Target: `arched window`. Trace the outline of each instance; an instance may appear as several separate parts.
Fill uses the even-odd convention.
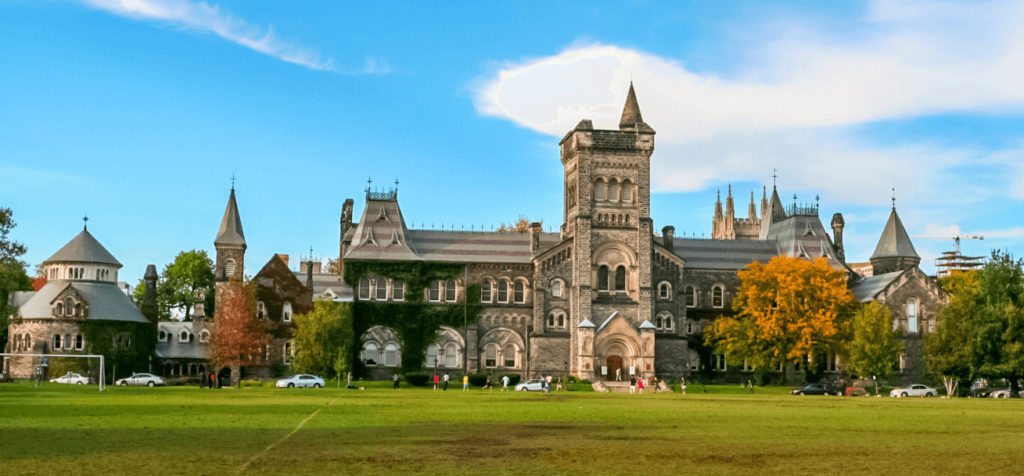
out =
[[[23,339],[25,349],[27,350],[31,350],[31,346],[32,342],[31,337],[30,335],[26,333],[23,337],[24,337],[24,341]]]
[[[363,347],[360,358],[365,365],[370,366],[375,366],[380,358],[378,345],[373,342],[366,342]]]
[[[284,363],[290,363],[291,359],[294,354],[294,350],[292,346],[292,341],[285,341],[283,348],[283,354],[282,359]]]
[[[615,291],[626,291],[626,270],[624,266],[617,266],[615,273]]]
[[[485,367],[490,368],[496,367],[497,363],[497,351],[498,347],[497,344],[488,344],[485,348],[485,354],[484,359],[485,363]]]
[[[907,326],[907,331],[910,333],[918,333],[918,300],[915,298],[911,298],[906,302]]]
[[[673,318],[671,313],[667,311],[664,311],[659,313],[656,317],[656,321],[655,323],[658,330],[670,331],[674,328],[673,322]]]
[[[430,286],[428,299],[432,302],[441,302],[441,281],[436,280],[431,282]]]
[[[65,334],[64,339],[64,348],[67,349],[71,349],[73,345],[72,336],[69,334]]]
[[[375,294],[374,299],[379,301],[383,301],[387,300],[387,282],[386,278],[378,277],[375,283]]]
[[[69,297],[65,299],[65,310],[66,314],[70,316],[74,316],[74,301]]]
[[[566,324],[566,318],[565,314],[559,314],[558,317],[557,326],[560,328],[564,328]]]
[[[74,315],[80,317],[84,317],[84,309],[82,304],[81,303],[77,303],[76,302],[75,307]]]
[[[392,299],[395,301],[404,301],[404,282],[393,282],[392,289]]]
[[[57,334],[53,336],[53,349],[56,350],[61,348],[62,339],[61,335]]]
[[[444,363],[445,367],[450,368],[456,368],[461,365],[461,361],[459,353],[459,347],[454,343],[449,342],[444,349]]]
[[[560,279],[555,279],[551,281],[551,296],[557,298],[563,296],[564,290],[564,282]]]
[[[525,291],[525,284],[521,281],[517,280],[514,284],[514,290],[513,295],[515,303],[521,304],[526,302]]]
[[[555,327],[555,322],[556,316],[555,318],[555,313],[552,313],[548,315],[547,321],[547,325],[550,329],[551,328]]]
[[[667,300],[671,300],[671,284],[666,281],[662,281],[658,286],[658,295],[659,299]]]
[[[597,287],[599,291],[609,291],[609,269],[606,265],[602,265],[598,267]]]
[[[628,180],[624,180],[621,186],[621,192],[622,202],[627,203],[631,203],[633,200],[633,196],[632,183]]]
[[[595,201],[605,201],[607,198],[607,186],[605,181],[601,177],[595,182],[594,197]]]
[[[78,350],[82,350],[84,346],[84,340],[82,335],[80,334],[79,334],[75,336],[75,349]]]
[[[395,367],[399,365],[399,349],[396,343],[386,343],[384,351],[384,360],[385,366],[390,367]]]
[[[358,281],[358,296],[360,300],[370,300],[370,282],[368,278],[364,277]]]
[[[457,292],[456,282],[453,280],[448,280],[445,284],[445,302],[456,302],[456,290]]]
[[[424,367],[429,369],[430,368],[436,368],[439,363],[437,359],[437,355],[439,350],[440,350],[437,344],[432,344],[427,348],[426,353],[426,357],[424,361]]]
[[[721,308],[724,306],[723,291],[722,287],[718,285],[714,285],[712,289],[712,307],[717,308]]]
[[[58,302],[55,307],[55,315],[58,316],[63,316],[64,312],[64,307],[62,302]]]
[[[509,344],[504,347],[503,353],[503,359],[504,367],[510,368],[514,368],[518,367],[517,362],[517,350],[514,344]]]
[[[607,200],[611,202],[619,202],[619,185],[616,179],[611,179],[608,184]]]
[[[161,328],[158,333],[158,340],[162,342],[167,340],[168,334],[165,330]]]
[[[228,277],[232,277],[235,276],[236,270],[236,263],[234,259],[228,258],[225,263],[225,272]]]
[[[182,330],[179,335],[179,342],[181,343],[185,343],[189,342],[190,338],[188,331],[184,330]]]
[[[509,284],[507,280],[500,280],[498,283],[498,303],[509,303]]]
[[[292,307],[291,303],[287,301],[283,303],[282,310],[282,318],[284,322],[291,322],[292,318]]]
[[[258,319],[263,320],[266,316],[266,309],[265,304],[261,301],[257,303],[256,316]]]
[[[481,303],[488,303],[492,302],[492,285],[491,281],[485,278],[481,284]]]
[[[686,302],[686,307],[691,308],[695,307],[697,302],[696,295],[696,288],[693,286],[686,286],[685,290]]]
[[[208,343],[209,341],[210,336],[210,332],[205,329],[200,332],[199,342],[202,343]]]

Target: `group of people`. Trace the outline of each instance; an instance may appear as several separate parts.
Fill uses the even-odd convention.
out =
[[[446,373],[441,375],[435,373],[433,377],[433,390],[447,391],[448,386],[451,379],[449,374]],[[504,375],[501,379],[502,386],[500,391],[505,391],[509,390],[510,379],[508,375]],[[470,384],[468,375],[463,375],[462,380],[462,391],[468,391]],[[493,389],[492,378],[490,374],[488,374],[485,383],[481,389],[485,389],[489,390]],[[396,389],[398,384],[397,382],[398,377],[396,373],[395,380],[395,387]]]
[[[653,388],[655,393],[659,392],[660,390],[657,377],[651,377],[647,378],[643,377],[638,378],[635,376],[631,375],[629,380],[630,384],[629,388],[630,390],[630,394],[643,394],[646,387],[650,387]]]

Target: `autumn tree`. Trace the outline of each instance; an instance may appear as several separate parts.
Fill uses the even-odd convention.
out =
[[[531,221],[524,215],[520,215],[516,222],[508,224],[501,224],[496,231],[501,232],[508,232],[525,233],[529,232],[529,228]],[[543,220],[539,223],[543,224]]]
[[[11,208],[0,208],[0,350],[6,347],[8,327],[8,317],[15,311],[8,306],[8,296],[15,291],[25,291],[32,290],[32,280],[26,272],[26,264],[21,260],[21,256],[27,251],[24,245],[9,238],[9,234],[16,226]]]
[[[262,364],[270,336],[264,321],[256,318],[252,287],[236,280],[227,283],[219,302],[220,310],[214,323],[210,339],[211,360],[219,367],[230,366],[233,382],[240,386],[241,366]]]
[[[859,308],[852,318],[852,334],[845,362],[848,372],[853,375],[858,375],[864,378],[875,377],[875,394],[878,394],[878,378],[887,379],[894,375],[896,362],[904,348],[892,326],[892,317],[887,307],[876,302],[872,302]]]
[[[840,352],[849,334],[851,309],[855,302],[846,285],[846,277],[843,272],[832,268],[824,258],[809,260],[779,256],[764,264],[755,261],[738,273],[741,283],[733,303],[736,314],[719,317],[710,328],[706,336],[707,342],[731,358],[746,359],[748,363],[758,368],[783,367],[782,380],[786,381],[786,364],[806,362],[809,356]]]
[[[305,314],[299,314],[294,317],[295,330],[293,343],[295,354],[293,361],[293,369],[297,372],[322,375],[326,378],[337,378],[339,383],[344,375],[351,370],[350,358],[353,342],[353,318],[351,306],[347,303],[340,303],[321,299],[314,302],[313,310]]]

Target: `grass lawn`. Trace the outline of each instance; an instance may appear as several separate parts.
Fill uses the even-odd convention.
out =
[[[372,384],[367,390],[250,388],[209,390],[194,387],[116,388],[100,394],[95,387],[17,384],[0,384],[0,474],[114,474],[361,473],[429,472],[439,474],[467,473],[754,474],[885,473],[1024,474],[1024,400],[914,399],[789,396],[786,388],[759,388],[753,396],[734,387],[690,387],[689,394],[631,395],[571,392],[548,395],[476,390],[439,392],[417,388],[392,389]]]

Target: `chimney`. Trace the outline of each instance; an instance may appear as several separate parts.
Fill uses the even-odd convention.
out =
[[[157,296],[156,297],[158,275],[154,264],[148,264],[144,276],[144,280],[145,284],[143,301],[141,307],[142,314],[149,320],[154,323],[158,321]]]
[[[278,257],[283,261],[286,266],[287,267],[289,263],[289,255],[287,254],[277,254],[277,258]]]
[[[834,213],[831,224],[833,231],[834,244],[835,250],[840,260],[845,263],[845,255],[843,243],[843,231],[845,223],[844,219],[841,213]]]
[[[666,226],[662,228],[662,243],[664,248],[671,252],[675,251],[674,250],[674,226]]]
[[[542,224],[539,222],[531,222],[529,226],[530,244],[530,248],[531,256],[537,256],[541,252],[540,247],[540,236],[542,232]]]
[[[311,289],[313,288],[313,261],[305,262],[306,266],[306,286]]]

